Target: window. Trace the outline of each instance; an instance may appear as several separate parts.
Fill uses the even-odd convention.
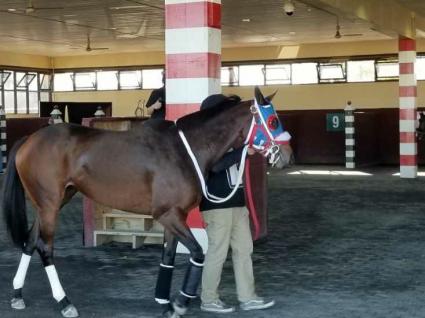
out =
[[[2,88],[5,83],[8,79],[10,77],[11,73],[10,71],[0,71],[0,88]]]
[[[39,80],[40,90],[50,90],[51,88],[51,75],[49,74],[39,74]]]
[[[34,92],[38,92],[39,90],[38,80],[37,73],[28,73],[27,76],[27,84],[28,90]],[[31,78],[32,76],[32,80]]]
[[[143,88],[144,89],[154,89],[159,88],[163,86],[163,74],[164,70],[162,69],[152,69],[148,70],[142,70]]]
[[[264,70],[264,65],[262,64],[260,65],[243,65],[239,66],[239,85],[241,86],[245,86],[264,85],[265,81]]]
[[[48,92],[40,92],[40,101],[50,101],[50,93]]]
[[[10,73],[10,77],[9,75],[4,82],[4,89],[7,90],[14,90],[15,86],[14,84],[15,80],[14,81],[15,76],[15,72],[9,71],[5,71],[9,73]]]
[[[270,65],[266,65],[265,67],[265,71],[266,85],[281,84],[290,84],[291,82],[291,65],[289,64],[274,64]]]
[[[16,96],[17,104],[17,113],[19,114],[23,114],[27,113],[27,92],[25,91],[16,91],[17,98]]]
[[[339,62],[337,63],[319,63],[318,66],[318,70],[319,80],[322,84],[323,83],[346,82],[345,62]]]
[[[37,74],[31,73],[26,73],[28,74],[22,73],[17,73],[17,88],[21,88],[24,89],[28,88],[31,84],[32,83],[34,83],[32,89],[33,88],[34,90],[34,85],[35,83],[35,90],[37,90],[37,81],[34,81],[35,77],[36,79]]]
[[[318,63],[294,63],[296,64],[292,64],[292,84],[311,84],[318,83],[317,64]]]
[[[15,110],[15,92],[13,91],[4,91],[4,101],[5,109],[6,113],[16,113]]]
[[[117,90],[118,88],[118,71],[98,71],[97,74],[97,86],[98,90]]]
[[[138,89],[142,88],[142,72],[140,71],[120,71],[119,73],[119,77],[120,89]]]
[[[374,60],[366,60],[362,61],[347,61],[347,82],[371,82],[375,81],[375,64]]]
[[[417,56],[416,62],[415,65],[415,71],[417,80],[425,80],[425,56]]]
[[[224,86],[235,86],[239,85],[239,68],[236,66],[231,66],[229,67],[222,67],[221,70],[221,85]]]
[[[377,80],[393,80],[398,78],[399,74],[399,66],[398,61],[394,60],[383,60],[379,61],[376,61],[376,68]]]
[[[74,90],[73,77],[72,79],[73,73],[59,73],[54,75],[54,90],[59,92],[64,91],[72,91]]]
[[[16,81],[15,92],[16,104],[15,109],[17,113],[22,114],[31,113],[29,112],[38,113],[38,105],[39,97],[38,93],[39,89],[37,77],[37,73],[31,72],[15,72],[15,83]]]
[[[39,100],[50,101],[50,93],[49,84],[43,88],[42,84],[45,79],[50,77],[50,75],[36,72],[32,72],[4,70],[0,70],[1,81],[5,83],[0,88],[0,104],[5,106],[6,113],[17,113],[21,114],[34,113],[39,113]],[[47,79],[45,83],[51,83]]]
[[[15,108],[15,72],[11,71],[5,71],[11,74],[8,76],[4,83],[3,87],[4,91],[3,93],[4,103],[6,113],[16,113]]]
[[[75,73],[74,79],[75,83],[75,89],[78,90],[95,90],[96,88],[96,74],[95,72],[92,72],[88,73]]]
[[[29,96],[28,103],[29,113],[38,113],[39,111],[39,97],[38,92],[29,92],[28,98]]]

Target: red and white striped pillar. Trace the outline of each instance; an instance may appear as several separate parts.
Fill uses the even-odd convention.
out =
[[[416,110],[417,83],[415,73],[416,51],[416,41],[412,39],[399,36],[399,109],[400,153],[400,178],[417,178],[417,146],[415,134],[417,117]]]
[[[221,81],[220,77],[221,65],[221,0],[165,0],[165,12],[166,16],[165,23],[166,81],[166,119],[173,120],[198,110],[202,101],[211,94],[221,93]],[[191,212],[187,221],[197,239],[205,250],[207,242],[206,234],[203,225],[202,217],[198,210]]]

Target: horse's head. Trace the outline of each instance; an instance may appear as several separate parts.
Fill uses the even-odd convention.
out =
[[[253,148],[268,158],[270,164],[275,167],[279,168],[283,168],[291,164],[293,160],[293,153],[289,142],[291,138],[290,134],[286,131],[284,129],[271,102],[275,94],[265,98],[257,86],[255,89],[255,94],[254,105],[251,106],[251,111],[254,117],[247,138],[248,145]]]
[[[419,140],[423,140],[422,139],[425,134],[425,114],[422,112],[420,112],[419,124],[417,130],[416,128],[417,135]]]

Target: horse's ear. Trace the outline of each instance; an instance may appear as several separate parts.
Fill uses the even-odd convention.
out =
[[[256,86],[255,89],[255,98],[257,102],[258,105],[266,105],[267,103],[263,95],[258,86]]]
[[[266,97],[266,100],[269,102],[271,102],[277,93],[277,89],[274,93]]]

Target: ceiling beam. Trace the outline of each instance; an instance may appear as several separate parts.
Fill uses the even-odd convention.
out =
[[[353,15],[361,19],[368,21],[385,33],[385,32],[392,31],[409,38],[415,39],[417,30],[423,34],[425,31],[425,19],[394,0],[319,0],[322,5],[327,6],[346,14]]]

